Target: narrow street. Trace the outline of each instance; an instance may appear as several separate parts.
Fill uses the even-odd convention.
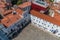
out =
[[[47,32],[42,31],[44,30],[37,29],[39,28],[32,26],[34,25],[29,24],[24,30],[23,28],[23,31],[18,35],[19,36],[12,40],[59,40],[59,38],[53,36]]]

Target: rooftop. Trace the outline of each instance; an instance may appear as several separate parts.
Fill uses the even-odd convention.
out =
[[[6,7],[5,3],[1,2],[0,3],[0,14],[3,15],[3,19],[0,20],[0,24],[1,23],[7,27],[9,27],[13,24],[17,22],[17,21],[22,19],[23,13],[24,11],[18,8],[16,9],[10,9],[8,10],[4,7]],[[12,14],[15,13],[17,14]],[[21,5],[23,5],[22,3]],[[12,6],[12,8],[13,8],[13,7]]]
[[[41,18],[47,21],[60,26],[60,21],[54,18],[44,14],[34,10],[31,10],[30,13],[35,16],[39,18]]]
[[[26,2],[22,4],[17,7],[24,8],[30,6],[31,6],[31,2]]]
[[[0,5],[1,6],[0,9],[1,11],[0,12],[5,17],[1,20],[2,24],[4,24],[6,27],[8,27],[17,21],[16,21],[22,18],[24,11],[18,8],[14,10],[13,9],[7,10],[4,7],[5,7],[5,3],[2,2],[1,3]],[[60,12],[57,12],[60,11],[60,3],[55,3],[52,6],[49,6],[54,11],[54,16],[53,17],[41,13],[39,12],[34,10],[33,9],[30,11],[32,15],[39,17],[39,18],[43,18],[44,20],[51,22],[60,26],[60,18],[59,17],[60,17]],[[31,2],[25,2],[25,3],[18,5],[18,7],[23,8],[27,7],[27,6],[31,6]],[[13,15],[13,13],[14,11],[16,12],[16,15]],[[48,2],[50,3],[49,0],[47,1],[47,4]],[[14,21],[12,21],[13,19]],[[55,4],[58,4],[58,5]],[[57,11],[57,10],[59,10]],[[44,15],[42,16],[42,15]],[[59,6],[58,6],[59,5]],[[15,20],[14,19],[15,19]]]
[[[24,12],[20,9],[17,9],[16,12],[18,13],[14,14],[11,13],[7,15],[1,20],[1,23],[5,25],[7,27],[8,27],[17,22],[18,20],[22,19],[21,15],[22,16],[21,14]]]

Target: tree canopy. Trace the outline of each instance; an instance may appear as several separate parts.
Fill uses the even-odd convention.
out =
[[[17,4],[18,5],[22,3],[22,0],[11,0],[11,2],[13,5]]]
[[[54,2],[54,0],[50,0],[50,2]]]

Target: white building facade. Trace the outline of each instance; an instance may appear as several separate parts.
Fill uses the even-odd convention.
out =
[[[54,0],[54,2],[59,3],[60,1],[60,0]]]
[[[55,35],[59,37],[60,37],[60,26],[54,24],[45,20],[41,18],[38,18],[38,17],[31,14],[31,23],[39,28],[43,28],[42,29],[54,34]]]

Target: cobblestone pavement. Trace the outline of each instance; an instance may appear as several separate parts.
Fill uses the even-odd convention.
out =
[[[60,39],[51,35],[47,32],[45,32],[36,27],[35,27],[30,24],[25,28],[24,28],[22,32],[18,35],[19,36],[12,40],[58,40]]]

